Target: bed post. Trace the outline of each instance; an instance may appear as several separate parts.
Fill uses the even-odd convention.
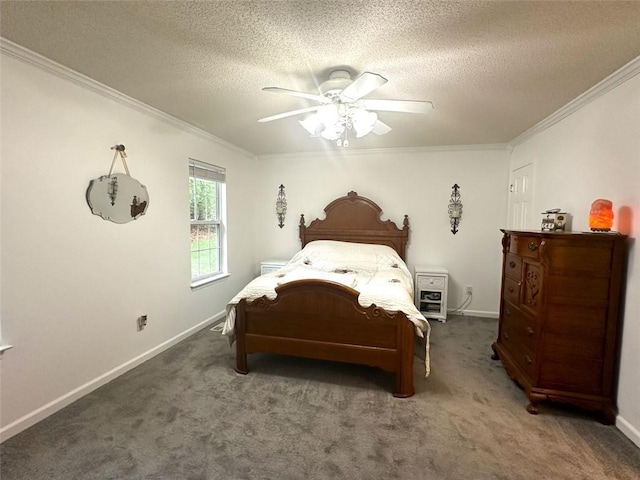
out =
[[[235,371],[241,374],[247,374],[248,372],[246,346],[246,299],[241,299],[239,303],[236,306],[236,319],[235,324],[236,346],[236,364]]]
[[[393,395],[400,398],[406,398],[411,396],[415,393],[413,381],[414,333],[414,326],[407,318],[402,319],[398,319],[398,363],[398,369],[396,372],[396,386]]]

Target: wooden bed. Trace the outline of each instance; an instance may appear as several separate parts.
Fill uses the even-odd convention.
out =
[[[241,299],[236,308],[236,372],[248,374],[247,354],[263,352],[375,366],[395,374],[395,387],[393,395],[397,397],[409,397],[413,395],[414,325],[403,312],[388,312],[374,305],[365,308],[359,305],[357,291],[347,286],[329,281],[304,279],[283,284],[276,288],[277,296],[274,300],[262,297],[251,302]],[[380,220],[382,210],[372,201],[352,191],[330,203],[325,209],[326,219],[315,219],[307,228],[302,214],[299,227],[302,246],[315,240],[328,240],[389,245],[405,260],[409,228],[408,218],[405,214],[402,229],[398,228],[394,222]]]

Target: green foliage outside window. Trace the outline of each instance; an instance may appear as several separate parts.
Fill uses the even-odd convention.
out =
[[[198,178],[190,177],[190,207],[191,229],[191,272],[192,280],[199,279],[221,272],[220,225],[219,198],[219,182]]]

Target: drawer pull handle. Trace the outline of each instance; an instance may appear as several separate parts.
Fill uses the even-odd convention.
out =
[[[534,242],[530,242],[528,245],[528,249],[531,251],[533,251],[537,250],[538,246],[539,245]]]
[[[529,355],[525,355],[525,359],[528,365],[529,363],[529,366],[532,362],[532,360],[530,356]]]
[[[530,327],[527,327],[526,332],[527,330],[528,335],[531,336],[534,334],[534,330]]]
[[[516,266],[516,262],[512,260],[509,264],[510,268],[515,268]]]
[[[510,310],[508,308],[506,309],[505,310],[505,314],[508,316],[512,315],[511,314]]]
[[[509,339],[509,335],[506,331],[505,333],[504,331],[503,336],[505,339]]]

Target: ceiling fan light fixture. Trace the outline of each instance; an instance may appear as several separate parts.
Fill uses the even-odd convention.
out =
[[[340,122],[341,116],[339,112],[339,108],[337,104],[332,103],[327,105],[322,106],[318,111],[319,119],[322,124],[326,126],[335,124]]]
[[[360,138],[367,135],[373,131],[375,131],[375,127],[378,122],[376,113],[367,111],[361,107],[354,108],[343,104],[333,104],[321,106],[317,113],[310,115],[298,123],[312,136],[315,137],[320,136],[328,140],[335,141],[340,140],[340,146],[345,146],[349,144],[342,138],[346,130],[353,128],[356,133],[356,137]]]
[[[329,79],[318,86],[320,95],[275,87],[264,87],[264,91],[298,97],[317,102],[318,106],[307,107],[259,119],[258,122],[266,122],[307,113],[311,114],[298,123],[313,137],[320,137],[333,141],[340,147],[347,147],[349,143],[348,135],[350,130],[354,130],[356,138],[364,137],[372,132],[377,135],[384,135],[391,131],[391,127],[378,120],[378,114],[372,111],[387,111],[407,113],[425,113],[433,108],[433,103],[425,101],[365,99],[364,97],[387,82],[386,78],[378,74],[365,72],[352,81],[348,70],[336,70],[330,73]]]
[[[362,108],[357,108],[352,117],[352,125],[356,132],[356,137],[360,138],[367,135],[373,131],[375,124],[377,120],[377,114],[374,112],[369,112]]]
[[[345,130],[345,125],[339,124],[328,125],[324,126],[324,128],[320,134],[325,139],[334,141],[340,139],[342,135]]]
[[[315,114],[310,115],[304,119],[299,121],[299,123],[311,136],[316,137],[318,136],[320,131],[323,126],[319,114],[315,113]]]
[[[374,125],[373,128],[373,132],[377,135],[382,135],[386,134],[391,131],[391,127],[390,127],[384,123],[379,120],[377,120]]]
[[[345,70],[336,70],[330,73],[329,79],[320,84],[318,89],[321,94],[331,97],[332,96],[336,96],[352,83],[351,76],[349,72]]]

